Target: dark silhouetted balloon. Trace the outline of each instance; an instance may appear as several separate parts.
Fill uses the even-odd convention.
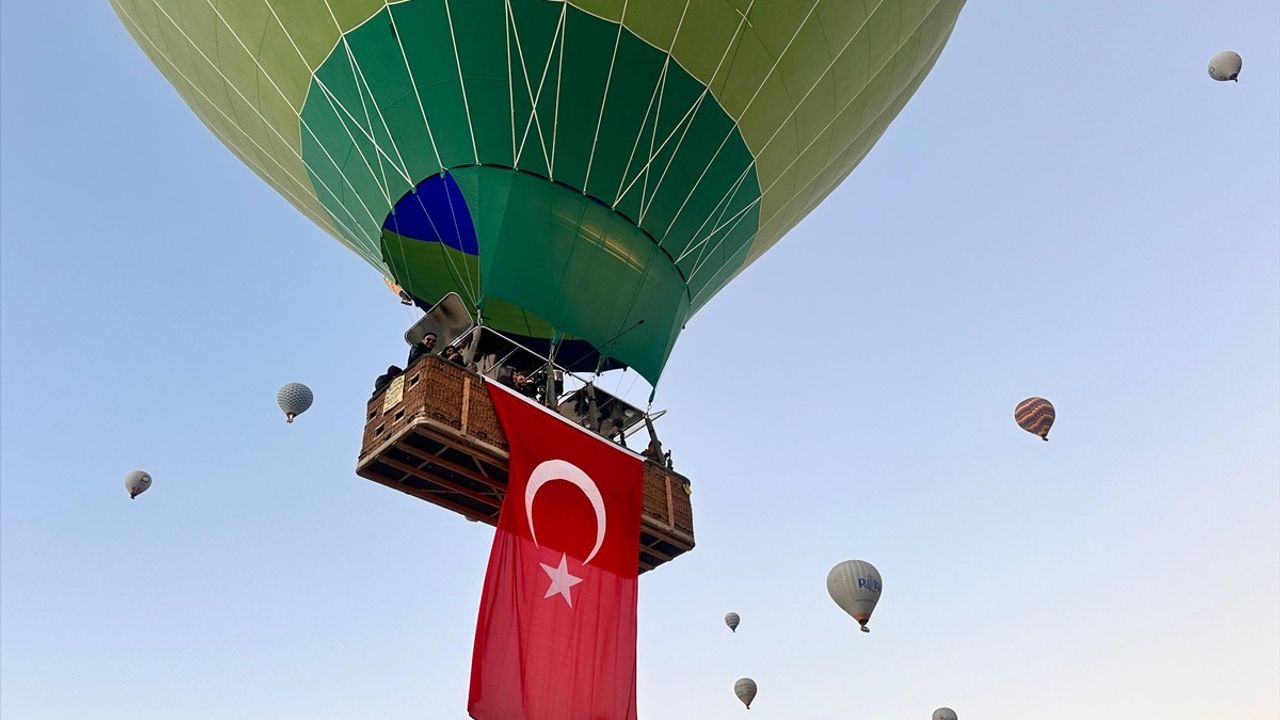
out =
[[[734,687],[735,694],[746,706],[748,710],[757,693],[757,684],[750,678],[741,678],[735,682]]]
[[[731,630],[735,632],[740,622],[740,616],[735,612],[731,612],[725,615],[724,621]]]

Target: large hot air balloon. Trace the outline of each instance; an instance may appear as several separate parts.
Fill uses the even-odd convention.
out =
[[[757,693],[757,686],[754,680],[750,678],[741,678],[734,683],[734,692],[740,701],[742,701],[748,710]]]
[[[1216,54],[1211,58],[1208,67],[1208,72],[1211,78],[1218,81],[1238,81],[1238,76],[1242,68],[1242,57],[1234,51],[1224,51]]]
[[[856,620],[863,632],[870,632],[867,624],[880,596],[882,588],[882,580],[876,568],[869,563],[859,560],[848,560],[839,563],[832,568],[827,577],[827,588],[830,595],[837,605]]]
[[[574,371],[626,364],[656,382],[686,321],[807,214],[852,171],[915,92],[943,50],[964,0],[850,2],[846,0],[702,0],[693,3],[604,0],[358,0],[233,2],[110,0],[126,28],[206,125],[244,162],[307,216],[425,305],[456,291],[485,324],[548,356],[552,338],[558,340],[556,361]],[[175,164],[157,169],[179,175],[188,168]]]
[[[932,720],[958,720],[958,717],[956,713],[953,709],[946,707],[941,707],[934,711],[932,715]]]
[[[724,619],[725,623],[731,630],[731,631],[736,633],[736,629],[740,622],[740,616],[735,612],[728,612]]]
[[[138,470],[134,470],[127,474],[124,480],[124,485],[132,500],[150,488],[152,481],[152,477],[146,471]]]
[[[292,423],[295,418],[310,408],[314,400],[314,395],[309,387],[300,383],[288,383],[280,388],[277,394],[277,404],[285,414],[287,423]]]
[[[1056,412],[1052,403],[1042,397],[1032,397],[1024,400],[1015,407],[1015,420],[1020,427],[1026,431],[1038,436],[1047,441],[1047,436],[1056,418]]]

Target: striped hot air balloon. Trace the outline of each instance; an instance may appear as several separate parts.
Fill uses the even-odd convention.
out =
[[[1054,406],[1048,400],[1038,397],[1031,397],[1019,403],[1015,409],[1015,420],[1020,427],[1028,432],[1036,435],[1047,441],[1047,436],[1056,418]]]
[[[734,691],[739,700],[745,705],[748,710],[758,691],[757,685],[753,679],[749,678],[741,678],[734,683]]]
[[[1213,80],[1220,81],[1238,81],[1238,76],[1242,68],[1242,57],[1234,51],[1224,51],[1214,55],[1211,59],[1208,68],[1208,73]]]
[[[740,623],[740,617],[738,613],[734,612],[730,612],[725,616],[724,620],[726,624],[732,631],[736,633],[736,628]]]

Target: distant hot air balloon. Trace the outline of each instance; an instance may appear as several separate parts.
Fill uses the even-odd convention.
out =
[[[1055,408],[1048,400],[1038,397],[1032,397],[1024,400],[1015,407],[1015,420],[1020,427],[1030,433],[1037,435],[1047,442],[1047,436],[1056,418]]]
[[[735,694],[746,706],[748,710],[757,693],[757,684],[750,678],[741,678],[735,682],[734,687]]]
[[[286,415],[286,421],[291,424],[295,417],[306,411],[313,404],[314,396],[310,388],[300,383],[288,383],[280,388],[277,395],[277,401],[280,408]]]
[[[736,628],[740,622],[740,616],[735,612],[730,612],[725,616],[724,620],[726,624],[732,631],[736,632]]]
[[[149,489],[152,483],[152,477],[146,471],[138,470],[134,470],[126,475],[124,481],[125,487],[128,492],[131,499],[135,498],[142,493]]]
[[[880,575],[876,568],[869,563],[858,560],[847,560],[839,563],[832,568],[827,577],[827,588],[830,595],[839,607],[859,622],[862,632],[870,632],[867,624],[881,594],[882,582]]]
[[[958,720],[958,717],[955,711],[947,707],[942,707],[934,711],[932,715],[932,720]]]
[[[1224,51],[1216,54],[1211,58],[1208,67],[1208,72],[1211,78],[1218,81],[1238,81],[1238,76],[1242,68],[1242,57],[1234,51]]]

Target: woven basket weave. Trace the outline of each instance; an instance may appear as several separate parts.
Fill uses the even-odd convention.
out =
[[[360,456],[362,460],[399,434],[417,418],[426,418],[455,431],[462,437],[476,440],[505,455],[508,446],[494,407],[481,377],[434,355],[419,360],[404,372],[400,400],[395,400],[396,385],[390,385],[368,401]],[[643,512],[648,521],[693,536],[692,512],[688,479],[658,464],[646,461],[644,465]],[[389,393],[393,401],[388,404]]]

